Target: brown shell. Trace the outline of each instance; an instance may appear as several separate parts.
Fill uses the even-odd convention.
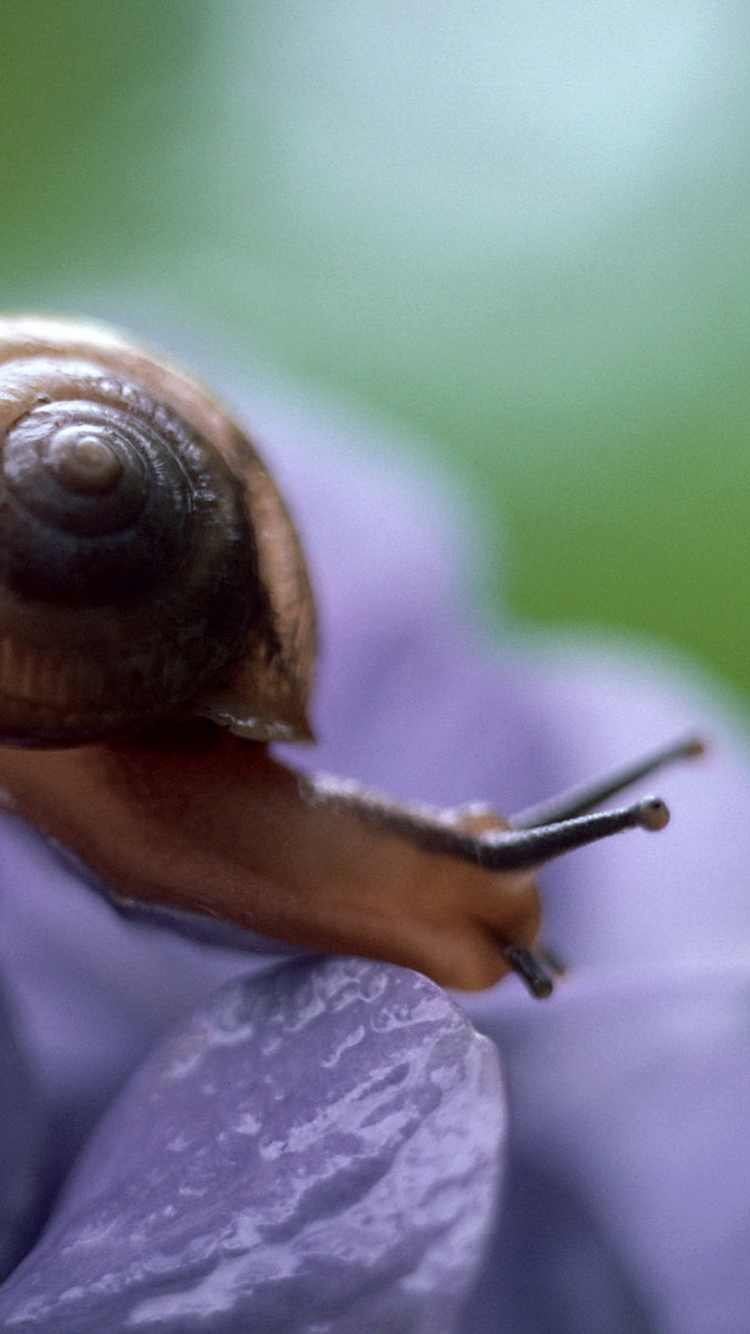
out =
[[[72,745],[138,729],[184,711],[209,717],[243,736],[260,740],[299,740],[312,736],[307,714],[315,657],[315,605],[296,532],[276,486],[247,436],[199,384],[104,326],[22,316],[0,318],[0,740],[23,745]],[[53,533],[49,557],[14,509],[19,495],[46,524],[48,501],[34,490],[38,473],[45,489],[51,471],[72,505],[85,529],[80,556],[66,528],[59,560]],[[128,479],[125,506],[138,511],[140,474],[150,467],[146,546],[137,547],[138,531],[116,532],[102,558],[88,528],[98,523],[109,535],[110,519],[93,519],[119,490],[119,473],[128,471],[133,450],[136,480]],[[127,577],[117,574],[116,556],[132,538],[133,565]],[[82,593],[66,581],[67,565],[81,578]],[[148,439],[146,464],[138,453],[140,439]],[[116,446],[109,448],[108,421],[113,420]]]

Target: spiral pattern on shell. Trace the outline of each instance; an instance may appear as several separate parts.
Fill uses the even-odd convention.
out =
[[[41,746],[77,743],[137,730],[191,708],[259,739],[307,733],[306,704],[314,645],[311,600],[297,541],[274,486],[248,441],[202,389],[173,368],[155,360],[107,330],[62,322],[6,319],[0,327],[0,740]],[[274,543],[287,548],[286,558],[269,545],[269,517]]]

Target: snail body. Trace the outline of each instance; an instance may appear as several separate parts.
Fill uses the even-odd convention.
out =
[[[666,807],[654,798],[605,814],[586,814],[610,794],[669,759],[696,752],[692,741],[669,748],[619,775],[510,824],[484,807],[442,811],[404,807],[344,783],[299,775],[271,755],[268,742],[312,739],[309,715],[316,642],[313,598],[302,552],[285,504],[251,441],[209,394],[183,372],[100,326],[22,317],[0,319],[0,784],[8,806],[92,866],[115,896],[226,918],[248,929],[312,948],[365,955],[417,968],[441,983],[469,989],[486,987],[513,968],[539,997],[551,990],[550,976],[531,950],[541,918],[533,871],[552,856],[637,824],[653,830],[666,823]]]

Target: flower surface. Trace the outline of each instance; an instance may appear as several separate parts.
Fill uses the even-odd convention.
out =
[[[460,1301],[483,1264],[463,1325],[468,1334],[614,1331],[741,1334],[747,1314],[747,1128],[750,1111],[747,1022],[750,987],[750,766],[740,714],[700,679],[650,646],[581,638],[525,637],[509,626],[498,644],[477,630],[466,610],[468,579],[462,506],[386,461],[371,464],[338,448],[330,424],[321,429],[262,405],[254,412],[261,441],[302,529],[321,603],[324,647],[316,721],[322,745],[294,759],[412,799],[447,805],[482,799],[506,814],[689,730],[707,735],[707,760],[663,776],[674,822],[656,840],[629,833],[556,862],[542,876],[547,938],[571,967],[548,1003],[533,1003],[515,978],[458,1004],[494,1042],[506,1071],[510,1104],[507,1187],[501,1191],[498,1161],[505,1109],[499,1083],[452,1001],[402,969],[310,959],[245,933],[185,917],[116,911],[85,871],[9,814],[0,817],[0,972],[9,1002],[1,1030],[11,1062],[3,1093],[6,1120],[21,1130],[5,1169],[18,1202],[5,1221],[6,1271],[33,1229],[49,1219],[47,1231],[4,1288],[4,1327],[47,1330],[85,1332],[80,1296],[95,1328],[239,1329],[252,1308],[255,1329],[363,1330],[460,1329]],[[412,1127],[377,1184],[356,1177],[354,1163],[371,1162],[357,1137],[318,1151],[338,1185],[325,1204],[294,1216],[294,1277],[279,1278],[274,1190],[297,1190],[284,1154],[273,1160],[279,1176],[259,1176],[236,1157],[238,1107],[258,1092],[242,1056],[262,1052],[270,1083],[283,1073],[301,1125],[324,1124],[329,1091],[319,1078],[322,1050],[337,1082],[350,1059],[362,1060],[351,1090],[383,1071],[385,1099],[373,1122],[385,1156],[407,1122]],[[315,1019],[315,1042],[272,1044],[281,979],[345,976],[348,967],[407,997],[413,1033],[424,997],[433,1008],[412,1095],[391,1125],[386,1110],[407,1037],[359,1032],[356,1004],[337,1009],[331,992]],[[256,1009],[252,1037],[240,1024],[231,1039],[196,1054],[209,1022],[241,996]],[[422,1096],[434,1096],[444,1072],[441,1131],[409,1119]],[[187,1043],[188,1082],[164,1083],[177,1042]],[[357,1265],[369,1246],[377,1251],[372,1292]],[[241,1144],[259,1145],[252,1107]],[[267,1268],[252,1283],[251,1239]],[[218,1081],[207,1067],[226,1061],[232,1077]],[[194,1150],[177,1152],[179,1118]],[[492,1234],[487,1182],[499,1212]],[[345,1259],[331,1272],[332,1238]],[[360,1253],[364,1208],[374,1208]],[[242,1213],[251,1200],[258,1238]],[[444,1058],[442,1037],[458,1043]]]
[[[333,958],[296,961],[259,978],[238,978],[194,1010],[159,1044],[109,1111],[83,1154],[43,1239],[0,1291],[2,1328],[76,1334],[99,1330],[211,1331],[232,1334],[248,1329],[376,1333],[381,1330],[450,1331],[476,1268],[497,1195],[505,1110],[496,1053],[444,991],[414,972],[365,960]]]

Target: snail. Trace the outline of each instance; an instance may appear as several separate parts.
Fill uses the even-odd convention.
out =
[[[296,945],[373,957],[418,969],[444,985],[480,990],[514,969],[536,996],[550,993],[552,972],[535,946],[541,916],[533,872],[550,857],[629,827],[662,828],[669,816],[662,801],[651,797],[615,811],[591,813],[605,798],[669,760],[696,753],[701,743],[683,740],[610,777],[507,821],[478,805],[448,811],[402,806],[348,783],[306,776],[287,767],[270,749],[272,742],[313,739],[309,716],[317,645],[312,590],[295,528],[275,484],[246,434],[197,382],[108,328],[52,319],[8,317],[0,320],[0,780],[5,804],[91,867],[116,898],[203,913]]]

